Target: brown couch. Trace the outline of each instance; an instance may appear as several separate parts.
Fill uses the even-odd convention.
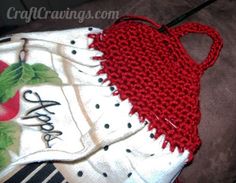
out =
[[[236,0],[220,0],[187,19],[186,21],[195,21],[215,27],[219,31],[223,38],[224,42],[224,47],[216,64],[205,73],[201,83],[201,106],[202,118],[199,128],[202,145],[195,157],[194,161],[184,169],[179,178],[183,183],[231,183],[236,182],[236,78]],[[127,14],[134,14],[147,16],[162,24],[166,23],[202,2],[198,0],[177,0],[173,1],[169,0],[101,0],[95,0],[84,4],[75,10],[90,10],[94,12],[97,10],[118,10],[120,15]],[[104,28],[110,24],[115,20],[109,19],[89,19],[80,24],[77,20],[42,20],[33,22],[16,30],[15,32],[25,32],[64,29],[76,27],[91,26]],[[207,55],[211,42],[209,38],[204,37],[197,35],[190,35],[182,39],[183,43],[194,59],[202,60]]]

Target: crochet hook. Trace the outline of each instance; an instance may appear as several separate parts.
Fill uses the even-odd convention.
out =
[[[209,5],[218,0],[207,0],[207,1],[201,4],[185,13],[174,19],[168,23],[164,26],[163,26],[157,31],[161,32],[165,31],[166,26],[167,27],[171,27],[177,24],[185,19],[199,11]]]

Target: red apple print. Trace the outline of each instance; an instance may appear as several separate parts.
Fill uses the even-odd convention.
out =
[[[20,96],[18,91],[15,96],[8,100],[8,101],[4,103],[0,103],[0,122],[6,122],[10,120],[16,116],[18,114],[20,105],[19,102],[19,98]],[[4,62],[0,60],[0,73],[4,71],[8,66],[9,65]]]

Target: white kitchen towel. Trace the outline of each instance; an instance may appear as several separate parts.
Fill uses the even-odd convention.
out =
[[[128,100],[122,101],[118,97],[111,94],[116,91],[116,86],[109,86],[109,82],[104,82],[106,75],[96,75],[97,71],[101,69],[100,61],[94,61],[91,57],[103,54],[87,47],[93,41],[86,36],[90,33],[95,33],[102,30],[91,27],[85,28],[46,32],[26,33],[15,34],[11,36],[11,41],[0,44],[0,59],[10,65],[19,61],[19,54],[25,42],[22,38],[26,38],[28,41],[26,45],[28,52],[26,63],[31,64],[41,63],[56,71],[62,81],[61,85],[42,84],[35,86],[28,85],[23,87],[20,91],[20,111],[17,116],[13,119],[16,123],[20,124],[22,128],[19,153],[10,152],[12,159],[12,167],[17,164],[53,160],[58,160],[64,162],[59,166],[70,172],[70,179],[74,181],[89,182],[171,182],[179,173],[187,161],[188,155],[188,150],[183,153],[179,153],[177,149],[172,153],[169,149],[168,144],[165,149],[161,149],[164,136],[159,137],[156,141],[153,137],[154,132],[147,129],[147,125],[140,123],[137,114],[130,116],[129,113],[131,106]]]

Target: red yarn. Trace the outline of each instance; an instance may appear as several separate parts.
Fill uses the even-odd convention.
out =
[[[180,153],[186,149],[190,151],[189,161],[191,160],[194,153],[200,145],[200,139],[198,135],[198,125],[200,121],[199,97],[200,87],[200,78],[205,70],[214,64],[218,56],[222,46],[222,40],[217,32],[213,29],[207,26],[196,23],[186,23],[177,27],[168,29],[163,33],[158,32],[160,25],[144,17],[125,16],[120,19],[101,33],[88,35],[95,41],[89,46],[103,52],[103,56],[93,58],[103,60],[101,63],[102,68],[97,74],[107,73],[107,78],[111,84],[116,86],[118,91],[113,94],[120,96],[121,100],[128,99],[132,105],[131,114],[138,113],[141,122],[147,120],[150,122],[149,129],[156,129],[155,139],[164,133],[165,139],[163,146],[164,149],[169,141],[171,150],[173,152],[177,146]],[[212,38],[213,42],[208,57],[200,64],[196,63],[187,53],[180,41],[180,37],[188,33],[197,33],[206,34]],[[146,21],[141,22],[136,20]]]
[[[10,99],[6,102],[4,103],[0,103],[0,123],[3,122],[10,122],[10,120],[14,118],[18,113],[20,109],[20,101],[19,103],[20,95],[18,90],[16,94],[16,95]],[[0,74],[8,67],[8,63],[7,65],[4,61],[0,60]]]

